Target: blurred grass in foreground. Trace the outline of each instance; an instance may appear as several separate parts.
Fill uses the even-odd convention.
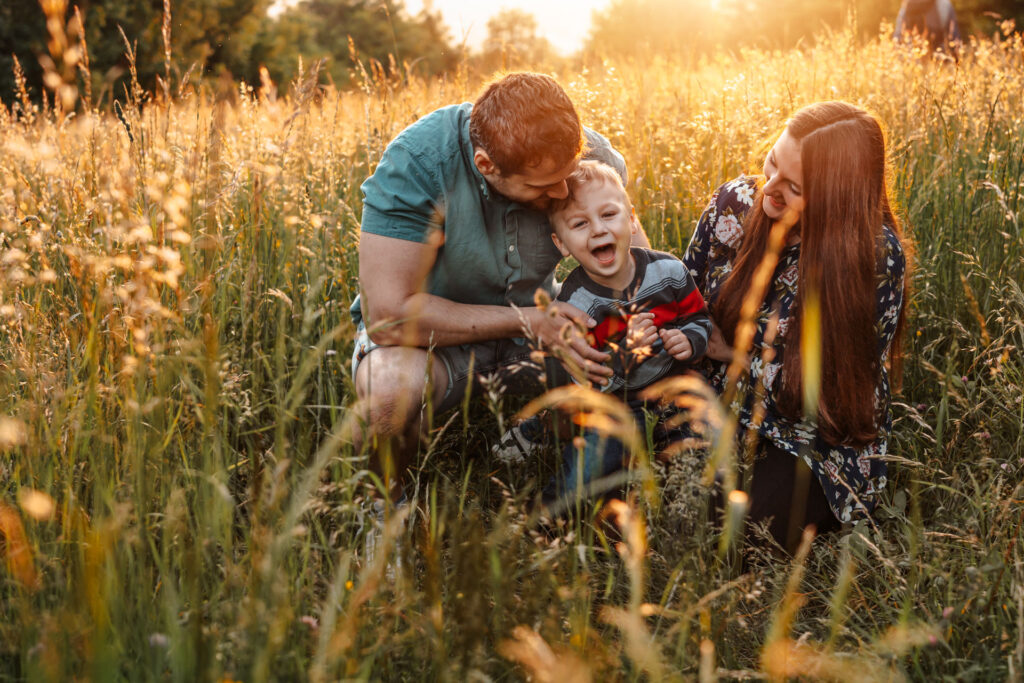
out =
[[[680,254],[704,204],[717,184],[760,165],[760,156],[793,109],[815,100],[843,98],[872,109],[889,124],[898,204],[919,247],[904,393],[897,400],[889,495],[878,522],[804,547],[793,563],[770,558],[745,575],[704,518],[700,461],[690,450],[645,469],[661,490],[569,522],[555,538],[536,531],[523,505],[554,464],[509,468],[490,460],[489,447],[515,408],[496,394],[435,429],[424,444],[417,509],[406,524],[390,523],[385,539],[404,559],[402,572],[389,573],[383,561],[360,567],[354,559],[366,527],[362,502],[370,483],[364,455],[345,448],[341,430],[352,391],[347,368],[353,330],[346,309],[356,291],[359,185],[395,133],[436,107],[473,98],[480,84],[465,77],[428,82],[363,75],[359,92],[323,91],[306,72],[280,97],[270,83],[214,97],[206,83],[167,84],[173,99],[127,103],[120,117],[33,107],[26,97],[0,107],[0,552],[0,678],[130,680],[349,678],[488,680],[529,672],[537,681],[814,676],[838,680],[919,679],[1019,679],[1024,673],[1024,556],[1019,537],[1024,515],[1024,292],[1024,43],[1010,32],[971,45],[959,67],[899,51],[883,38],[862,46],[842,32],[802,51],[723,55],[694,69],[673,61],[602,63],[560,76],[588,125],[607,134],[627,158],[636,206],[655,246]],[[621,541],[604,536],[616,524]]]

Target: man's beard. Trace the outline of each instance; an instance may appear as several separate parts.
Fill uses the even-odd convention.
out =
[[[550,206],[552,201],[550,197],[544,196],[525,202],[525,205],[537,211],[546,212]]]

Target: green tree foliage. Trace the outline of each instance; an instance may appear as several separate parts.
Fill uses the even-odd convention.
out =
[[[487,70],[536,67],[551,60],[555,55],[553,48],[547,39],[537,34],[538,25],[535,17],[531,13],[518,9],[504,8],[488,19],[487,26],[488,35],[483,45],[482,61]]]
[[[286,83],[297,76],[299,57],[303,58],[305,66],[324,55],[323,50],[315,45],[315,38],[317,30],[315,17],[302,12],[291,11],[264,22],[258,35],[255,37],[250,62],[245,72],[239,75],[252,84],[259,81],[259,67],[265,67],[274,83]]]
[[[189,71],[192,80],[222,73],[254,83],[259,81],[260,67],[265,65],[275,82],[288,81],[295,76],[300,55],[308,62],[326,56],[328,75],[342,88],[350,83],[355,55],[367,70],[376,62],[386,72],[411,70],[430,76],[452,68],[457,61],[439,14],[428,9],[411,18],[400,0],[307,0],[274,17],[267,16],[271,0],[171,0],[171,85],[177,85]],[[165,77],[164,0],[80,0],[92,77],[93,98],[100,106],[124,95],[129,63],[120,28],[133,46],[140,85],[146,90],[158,91],[157,76]],[[47,54],[46,16],[36,0],[4,1],[0,3],[0,100],[9,105],[15,99],[14,55],[23,67],[31,94],[37,99],[42,91],[40,57]],[[63,18],[64,24],[72,20],[74,7],[69,4]]]
[[[140,83],[145,90],[156,90],[156,75],[165,76],[164,7],[162,0],[83,0],[78,4],[85,23],[85,35],[94,85],[99,99],[122,96],[127,74],[126,46],[121,30],[132,44]],[[224,71],[238,75],[247,71],[254,41],[266,16],[269,0],[175,0],[170,4],[171,80],[180,78],[191,68],[196,78],[205,73]],[[10,102],[13,86],[11,67],[15,54],[27,74],[29,87],[38,95],[41,84],[40,55],[46,54],[46,19],[41,6],[32,0],[3,4],[0,8],[0,97]],[[69,3],[63,18],[65,25],[74,16],[74,6]]]
[[[9,105],[14,99],[15,82],[13,69],[16,56],[29,82],[37,91],[42,82],[42,69],[36,56],[46,52],[46,34],[45,17],[39,5],[27,0],[23,2],[0,1],[0,100]]]
[[[458,56],[449,44],[446,30],[438,13],[426,8],[415,17],[408,15],[403,3],[397,0],[306,0],[281,14],[260,39],[257,51],[274,80],[281,80],[293,73],[295,61],[299,55],[308,58],[328,57],[326,71],[337,86],[344,87],[350,84],[358,62],[367,70],[377,67],[392,76],[401,76],[408,70],[424,75],[438,74],[454,67]]]
[[[958,16],[958,20],[965,34],[975,34],[991,36],[999,29],[999,24],[1006,19],[1014,21],[1017,31],[1024,30],[1024,3],[1019,0],[953,0],[953,4]]]

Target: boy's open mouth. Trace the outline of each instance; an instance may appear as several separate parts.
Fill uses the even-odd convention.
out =
[[[614,244],[607,244],[593,249],[591,253],[598,262],[603,265],[607,265],[614,262],[616,249]]]

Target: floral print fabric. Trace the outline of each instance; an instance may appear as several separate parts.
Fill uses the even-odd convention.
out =
[[[886,484],[886,464],[884,457],[891,428],[890,387],[886,364],[903,302],[903,283],[906,264],[902,246],[889,226],[883,226],[884,244],[880,245],[877,296],[877,343],[882,365],[881,378],[875,397],[881,424],[875,441],[863,448],[830,445],[817,436],[813,427],[805,422],[784,417],[775,409],[776,381],[783,362],[785,341],[796,312],[792,307],[797,293],[799,244],[787,246],[783,250],[758,317],[749,373],[742,376],[732,408],[739,416],[741,426],[748,429],[754,426],[754,388],[762,382],[764,418],[757,428],[760,435],[782,449],[805,460],[818,479],[837,518],[844,522],[870,514]],[[683,259],[705,299],[712,308],[721,287],[731,271],[736,251],[743,238],[743,219],[755,200],[758,178],[743,176],[723,185],[716,190],[699,221]],[[702,368],[712,386],[720,393],[724,390],[726,367],[724,363],[707,359]],[[772,312],[777,310],[779,318],[777,332],[772,344],[774,359],[764,362],[765,334]]]

